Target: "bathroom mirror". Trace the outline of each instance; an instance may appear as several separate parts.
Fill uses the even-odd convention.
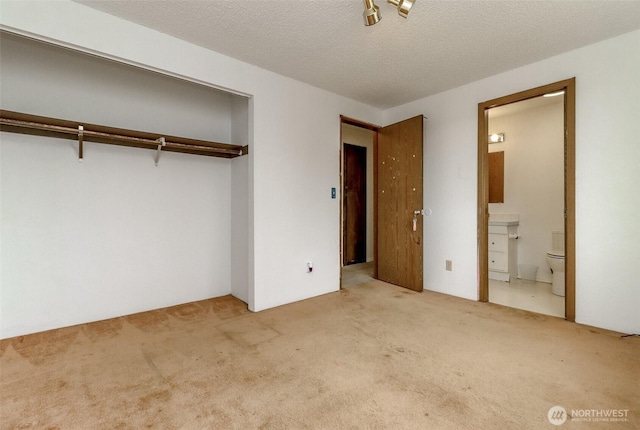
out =
[[[488,168],[489,172],[489,203],[504,203],[504,151],[498,152],[489,152],[489,159]]]

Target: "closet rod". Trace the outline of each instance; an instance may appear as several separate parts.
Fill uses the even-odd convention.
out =
[[[0,110],[0,130],[24,134],[31,134],[76,140],[79,136],[79,126],[82,126],[82,140],[100,143],[142,148],[157,150],[158,146],[158,139],[164,138],[166,144],[160,149],[163,151],[176,152],[226,158],[234,158],[248,153],[248,147],[244,146],[170,136],[157,133],[151,133],[82,123],[3,110]]]

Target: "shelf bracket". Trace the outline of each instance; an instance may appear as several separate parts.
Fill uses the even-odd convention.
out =
[[[79,162],[83,162],[83,141],[84,129],[83,125],[78,125],[78,148]]]
[[[165,138],[166,137],[161,137],[155,141],[159,143],[158,144],[157,149],[155,157],[155,165],[158,166],[159,158],[160,158],[160,154],[162,147],[166,145]]]

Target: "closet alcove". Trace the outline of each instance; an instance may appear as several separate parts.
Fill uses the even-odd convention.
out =
[[[80,144],[77,136],[51,133],[3,123],[0,138],[0,159],[1,307],[3,331],[22,334],[93,321],[231,294],[248,303],[249,283],[249,98],[207,86],[6,32],[0,32],[0,105],[4,117],[29,121],[38,116],[54,121],[54,125],[90,124]],[[166,135],[174,138],[158,151],[153,141]],[[90,136],[92,130],[97,133],[108,131],[119,137]],[[224,149],[214,155],[206,145]],[[201,141],[203,148],[192,145]]]

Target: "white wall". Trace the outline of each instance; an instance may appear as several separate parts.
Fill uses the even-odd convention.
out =
[[[250,155],[248,161],[249,191],[248,300],[250,308],[256,311],[338,290],[340,269],[339,250],[339,199],[330,199],[330,188],[339,186],[340,114],[373,123],[381,123],[382,112],[377,109],[278,75],[160,33],[68,1],[40,2],[35,8],[33,2],[3,1],[0,5],[0,28],[29,35],[58,44],[72,47],[101,56],[139,65],[149,69],[230,90],[251,97],[249,105],[249,135]],[[313,274],[306,274],[306,260],[314,260]]]
[[[425,288],[476,300],[478,277],[476,231],[477,215],[477,106],[480,102],[576,76],[576,322],[626,332],[640,332],[640,316],[636,310],[640,299],[640,290],[637,286],[640,278],[640,230],[636,216],[640,211],[640,201],[637,197],[637,185],[640,181],[640,80],[640,31],[636,31],[385,111],[383,123],[387,124],[422,113],[428,117],[425,128],[425,206],[433,208],[433,215],[425,219]],[[453,259],[453,272],[445,271],[444,259]]]
[[[194,159],[186,155],[163,157],[161,168],[156,168],[148,151],[95,144],[84,144],[88,159],[82,164],[78,163],[75,150],[66,140],[55,142],[27,136],[3,133],[1,145],[2,183],[2,286],[1,337],[7,337],[112,317],[197,300],[229,294],[229,230],[212,226],[229,224],[229,163],[225,160]],[[219,189],[212,192],[212,184],[217,184]]]
[[[237,96],[181,80],[142,70],[138,68],[109,61],[5,33],[0,38],[2,45],[2,87],[1,100],[3,109],[115,127],[163,133],[184,137],[225,142],[231,142],[232,102]],[[86,153],[89,160],[92,154]]]
[[[112,317],[231,293],[230,275],[231,161],[164,152],[156,168],[153,151],[85,143],[84,162],[79,164],[76,141],[3,133],[0,137],[0,199],[2,203],[2,274],[0,336],[5,337]],[[231,127],[231,96],[207,88],[5,34],[1,41],[0,101],[3,109],[197,138],[229,141]]]
[[[231,293],[236,297],[247,303],[249,302],[249,252],[249,177],[250,155],[245,155],[231,160],[231,205],[230,209],[231,225]],[[234,144],[247,145],[249,141],[249,105],[245,99],[238,97],[232,103],[231,139]]]
[[[373,196],[374,191],[373,186],[374,182],[373,177],[373,131],[347,124],[342,124],[342,137],[343,143],[350,144],[367,148],[366,171],[366,261],[373,261],[374,256],[373,237]]]
[[[517,247],[519,264],[530,264],[538,266],[536,277],[538,281],[552,283],[552,274],[546,260],[546,252],[552,249],[552,230],[564,230],[564,113],[562,97],[557,97],[559,102],[516,112],[512,114],[495,116],[493,108],[489,112],[489,134],[504,132],[506,137],[504,142],[489,145],[489,152],[504,151],[504,203],[489,204],[490,214],[519,214],[519,219]]]

